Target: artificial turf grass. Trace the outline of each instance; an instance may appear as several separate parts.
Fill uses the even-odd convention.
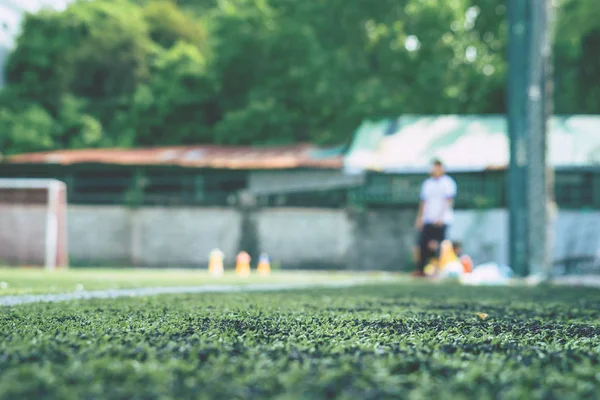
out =
[[[600,291],[591,289],[553,288],[466,288],[457,286],[415,283],[398,285],[374,285],[348,289],[320,289],[271,293],[185,295],[27,305],[0,310],[0,396],[4,398],[297,398],[507,398],[596,398],[600,392]],[[490,316],[482,321],[475,313],[486,312]]]
[[[281,283],[296,283],[301,284],[334,282],[356,279],[380,280],[382,273],[362,273],[339,271],[275,271],[269,276],[260,276],[254,272],[248,277],[239,277],[232,271],[228,271],[224,276],[216,277],[209,275],[206,269],[144,269],[122,268],[118,269],[86,268],[72,268],[67,270],[47,271],[39,269],[0,268],[0,284],[5,283],[4,288],[0,286],[0,296],[9,295],[34,294],[49,294],[70,292],[77,291],[79,286],[85,290],[125,289],[147,287],[190,286],[195,286],[221,284],[238,285]],[[395,280],[402,279],[398,274],[386,274],[387,279]]]

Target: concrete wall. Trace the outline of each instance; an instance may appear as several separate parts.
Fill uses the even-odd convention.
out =
[[[469,211],[456,211],[456,220],[450,232],[450,236],[464,241],[465,247],[474,257],[478,262],[494,261],[508,264],[509,250],[508,233],[509,229],[508,222],[509,218],[507,210],[492,210],[483,212]],[[565,210],[559,212],[554,222],[552,260],[560,260],[571,257],[590,256],[600,256],[600,211],[575,211]]]
[[[68,213],[69,248],[72,264],[105,264],[147,266],[174,266],[191,267],[206,263],[208,254],[212,249],[218,247],[228,255],[237,254],[240,237],[240,213],[231,209],[216,208],[212,209],[192,208],[153,208],[131,209],[121,207],[71,206]]]
[[[416,242],[416,234],[413,228],[416,215],[416,211],[380,210],[371,210],[352,217],[353,223],[352,246],[349,250],[350,256],[347,264],[353,269],[375,269],[382,268],[391,270],[406,269],[411,263],[411,251]],[[476,263],[491,261],[507,263],[508,259],[508,213],[504,210],[489,210],[484,212],[473,211],[456,211],[455,220],[448,233],[449,239],[462,241],[466,252],[470,254]]]
[[[211,250],[218,247],[224,252],[229,263],[233,263],[236,254],[243,248],[255,257],[263,250],[287,267],[336,267],[341,268],[345,265],[351,230],[345,213],[337,210],[303,209],[268,209],[247,213],[225,208],[145,208],[134,210],[118,207],[72,206],[68,214],[69,244],[72,264],[99,265],[111,264],[118,265],[204,267],[208,260],[208,255]]]
[[[82,262],[86,264],[105,263],[114,264],[131,265],[132,245],[132,212],[123,207],[101,207],[69,206],[67,215],[68,241],[70,260],[71,264],[78,264]]]
[[[509,256],[508,235],[509,229],[508,222],[508,210],[499,209],[497,210],[475,211],[456,211],[454,223],[449,230],[448,237],[453,240],[459,240],[463,242],[464,250],[473,258],[474,262],[479,263],[491,261],[507,264]]]
[[[268,253],[275,260],[279,260],[286,266],[297,267],[308,266],[325,268],[330,267],[344,268],[347,261],[347,253],[351,243],[351,222],[343,211],[318,209],[285,209],[265,209],[257,213],[257,233],[260,250]]]
[[[416,213],[412,211],[382,210],[371,210],[349,215],[352,230],[350,247],[348,251],[347,264],[350,269],[361,270],[375,270],[379,269],[392,270],[403,270],[410,264],[412,247],[415,243],[416,234],[413,229]]]
[[[195,267],[205,268],[210,250],[217,247],[224,251],[227,261],[231,266],[238,251],[245,250],[255,257],[264,250],[285,268],[335,268],[400,270],[409,268],[411,249],[415,242],[414,221],[415,211],[373,210],[357,213],[340,210],[293,208],[277,208],[246,211],[224,208],[143,208],[135,210],[117,206],[80,206],[70,205],[68,209],[68,236],[71,265],[121,265]],[[465,249],[477,263],[492,261],[508,263],[508,214],[506,210],[483,211],[457,211],[454,223],[449,232],[450,238],[463,241]],[[0,259],[8,260],[5,253],[10,250],[15,258],[30,257],[37,261],[43,250],[42,218],[44,212],[37,213],[29,209],[0,212]],[[600,248],[600,212],[589,213],[564,211],[559,213],[556,223],[554,253],[555,259],[579,255],[595,255]]]

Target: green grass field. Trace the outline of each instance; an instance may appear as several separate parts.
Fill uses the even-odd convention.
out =
[[[231,272],[222,277],[212,277],[205,270],[167,269],[86,269],[75,268],[67,270],[49,271],[38,269],[32,269],[0,268],[0,295],[57,293],[75,291],[80,284],[86,290],[119,289],[128,288],[178,286],[195,286],[220,283],[242,285],[261,283],[321,283],[360,278],[369,279],[380,279],[383,274],[377,273],[317,272],[274,272],[271,276],[261,277],[254,274],[247,278],[239,277]],[[390,279],[402,279],[397,275],[384,274]]]
[[[0,398],[5,399],[174,399],[191,398],[240,399],[244,398],[309,399],[341,398],[368,399],[568,399],[597,398],[600,391],[600,290],[564,288],[481,288],[401,280],[343,289],[318,289],[263,293],[172,295],[27,305],[0,308]],[[489,315],[485,320],[477,316],[480,311]]]

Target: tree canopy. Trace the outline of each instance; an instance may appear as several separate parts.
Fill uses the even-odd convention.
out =
[[[123,147],[202,143],[233,144],[283,144],[309,141],[320,144],[344,143],[362,119],[413,114],[492,114],[505,112],[504,96],[506,72],[506,5],[501,0],[311,0],[96,0],[75,2],[63,11],[44,11],[26,16],[21,32],[5,67],[6,85],[0,92],[0,148],[6,153],[68,148],[119,146]],[[600,113],[600,67],[600,23],[594,16],[595,0],[563,0],[556,24],[555,57],[556,113]]]

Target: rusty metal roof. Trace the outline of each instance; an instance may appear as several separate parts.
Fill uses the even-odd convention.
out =
[[[23,154],[5,157],[4,162],[11,163],[61,164],[65,165],[85,163],[93,163],[127,165],[174,165],[188,167],[195,167],[233,169],[276,169],[309,168],[341,169],[343,165],[342,148],[322,149],[312,145],[302,144],[301,145],[270,147],[232,147],[205,145],[134,149],[98,149],[64,150]]]

